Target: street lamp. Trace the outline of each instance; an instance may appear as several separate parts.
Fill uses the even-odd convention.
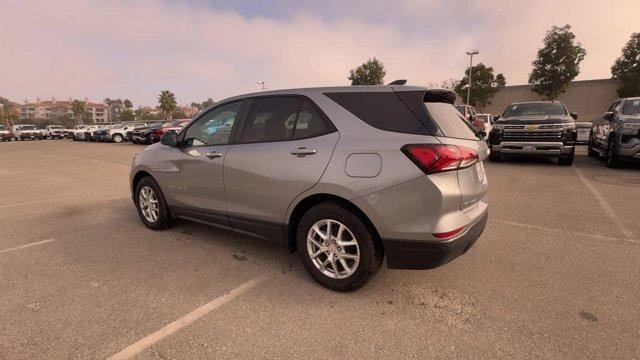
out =
[[[261,90],[264,91],[265,91],[265,81],[258,81],[257,84],[260,85],[261,85]]]
[[[479,54],[479,50],[474,50],[472,51],[467,51],[466,54],[470,56],[470,61],[468,79],[467,99],[466,103],[469,105],[470,97],[471,85],[472,65],[473,55],[475,55]]]

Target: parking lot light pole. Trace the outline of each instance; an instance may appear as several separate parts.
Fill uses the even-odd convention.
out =
[[[265,81],[258,81],[257,84],[260,85],[261,85],[261,91],[265,91]]]
[[[468,78],[468,82],[467,99],[466,104],[469,105],[470,99],[471,83],[472,79],[471,74],[472,76],[472,65],[473,55],[475,55],[479,54],[478,50],[472,50],[474,51],[469,51],[465,53],[470,56],[470,61]]]

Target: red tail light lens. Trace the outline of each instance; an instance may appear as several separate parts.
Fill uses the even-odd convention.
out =
[[[442,233],[436,233],[432,234],[434,238],[441,239],[445,239],[453,237],[461,233],[464,229],[464,227],[463,227],[450,231]]]
[[[479,159],[478,154],[472,149],[455,145],[433,144],[410,144],[402,147],[402,152],[422,170],[426,173],[430,174],[461,169],[468,167],[476,163]]]

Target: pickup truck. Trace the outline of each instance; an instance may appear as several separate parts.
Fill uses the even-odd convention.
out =
[[[589,156],[596,157],[600,155],[605,156],[607,166],[614,168],[618,166],[623,162],[640,161],[640,97],[618,99],[611,104],[602,117],[597,119],[593,122],[588,145],[588,152]]]
[[[0,141],[4,142],[7,141],[11,141],[11,133],[7,127],[3,125],[0,125]]]
[[[513,103],[508,106],[502,115],[497,117],[489,135],[490,154],[489,160],[493,162],[501,161],[506,156],[534,156],[552,158],[557,158],[560,165],[569,166],[573,163],[577,135],[575,121],[579,115],[575,113],[569,113],[563,103],[559,101],[538,101],[534,102]]]
[[[67,134],[68,129],[66,129],[61,125],[48,125],[41,131],[43,138],[48,139],[63,139]]]
[[[35,125],[27,124],[22,124],[18,125],[13,125],[11,129],[11,136],[16,140],[24,140],[29,139],[33,140],[40,139],[42,136],[41,132],[37,129]]]

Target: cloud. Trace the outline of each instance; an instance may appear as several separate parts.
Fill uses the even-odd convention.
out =
[[[545,31],[553,25],[572,24],[579,41],[587,48],[588,54],[583,64],[581,78],[609,77],[609,68],[633,30],[634,16],[640,6],[629,0],[629,11],[603,14],[603,4],[590,1],[575,2],[541,1],[523,3],[475,1],[454,3],[437,0],[388,2],[327,2],[323,10],[317,5],[292,5],[278,16],[265,10],[265,15],[242,16],[242,9],[195,3],[171,3],[155,0],[97,2],[86,0],[70,0],[63,2],[15,1],[5,5],[0,15],[0,30],[3,34],[3,69],[11,69],[3,74],[0,93],[16,101],[50,96],[101,99],[105,97],[126,97],[138,104],[155,104],[159,90],[169,89],[176,93],[179,102],[186,103],[212,97],[217,100],[240,93],[258,90],[256,81],[265,80],[269,89],[348,84],[348,70],[374,56],[384,61],[388,70],[387,81],[405,77],[415,85],[461,76],[468,61],[464,51],[475,47],[481,51],[479,60],[504,73],[509,83],[524,83]],[[280,1],[273,6],[285,10],[284,2]]]

